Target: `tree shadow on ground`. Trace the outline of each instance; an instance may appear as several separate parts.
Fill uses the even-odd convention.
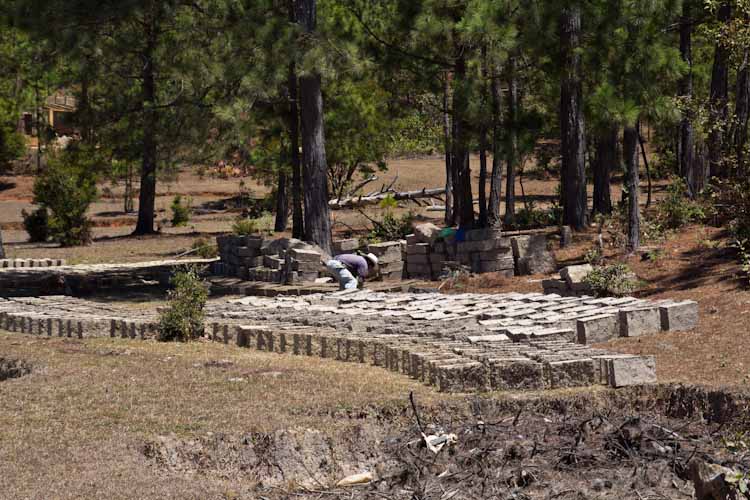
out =
[[[736,249],[725,246],[724,243],[728,235],[727,231],[722,231],[705,241],[712,242],[707,245],[699,245],[680,253],[678,258],[689,263],[681,268],[676,272],[668,271],[656,276],[651,277],[650,281],[658,284],[658,286],[643,291],[640,295],[645,297],[671,291],[682,291],[719,284],[730,287],[736,290],[747,288],[746,280],[738,271],[738,257]]]

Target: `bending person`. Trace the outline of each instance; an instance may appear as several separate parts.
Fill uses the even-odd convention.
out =
[[[348,254],[337,255],[326,263],[326,266],[331,275],[338,280],[341,289],[356,289],[363,285],[367,278],[373,279],[379,275],[378,259],[373,253],[363,254],[364,255]]]

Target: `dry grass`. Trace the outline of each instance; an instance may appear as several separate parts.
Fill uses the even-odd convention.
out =
[[[373,414],[387,407],[404,409],[409,391],[413,391],[424,405],[459,398],[440,396],[423,385],[381,369],[324,360],[260,353],[212,343],[166,344],[152,342],[138,343],[116,340],[89,340],[47,339],[0,332],[0,351],[7,357],[29,360],[35,367],[31,375],[0,383],[0,471],[1,498],[221,498],[226,484],[202,477],[169,476],[148,464],[141,452],[144,442],[158,435],[173,434],[188,438],[209,433],[246,433],[310,427],[336,433],[345,431],[350,422],[349,411]]]

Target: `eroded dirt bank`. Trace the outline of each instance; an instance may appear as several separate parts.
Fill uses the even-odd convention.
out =
[[[727,483],[707,483],[721,471],[713,463],[743,472],[750,466],[745,431],[750,428],[748,421],[749,394],[680,386],[658,386],[580,395],[467,399],[465,404],[422,409],[416,401],[418,420],[410,403],[383,413],[375,409],[337,411],[341,425],[334,429],[293,429],[266,434],[226,435],[213,433],[187,441],[167,436],[145,443],[142,451],[153,466],[170,475],[199,474],[237,484],[226,496],[236,498],[319,498],[454,499],[484,498],[513,499],[628,499],[693,498],[695,477],[701,477],[711,494],[731,494],[740,490],[720,491]],[[426,446],[421,435],[455,434],[455,444],[446,444],[437,454]],[[364,485],[337,487],[336,483],[345,477],[366,472],[373,479]]]

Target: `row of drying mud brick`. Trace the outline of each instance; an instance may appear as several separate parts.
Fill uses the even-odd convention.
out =
[[[7,268],[41,268],[63,266],[67,264],[65,259],[0,259],[0,269]]]
[[[0,312],[0,329],[12,332],[54,337],[79,338],[103,337],[109,324],[109,337],[136,338],[145,339],[156,338],[157,325],[153,322],[121,320],[117,319],[83,320],[71,318],[63,318],[25,312],[18,313],[6,312]]]
[[[212,339],[263,351],[325,358],[346,362],[364,363],[385,368],[411,377],[445,392],[468,392],[498,390],[536,390],[586,386],[601,384],[616,387],[656,382],[654,357],[617,354],[561,340],[553,340],[523,343],[494,343],[478,337],[472,341],[456,341],[407,335],[360,333],[344,334],[332,329],[313,329],[307,326],[289,324],[233,325],[214,323],[211,332]]]

